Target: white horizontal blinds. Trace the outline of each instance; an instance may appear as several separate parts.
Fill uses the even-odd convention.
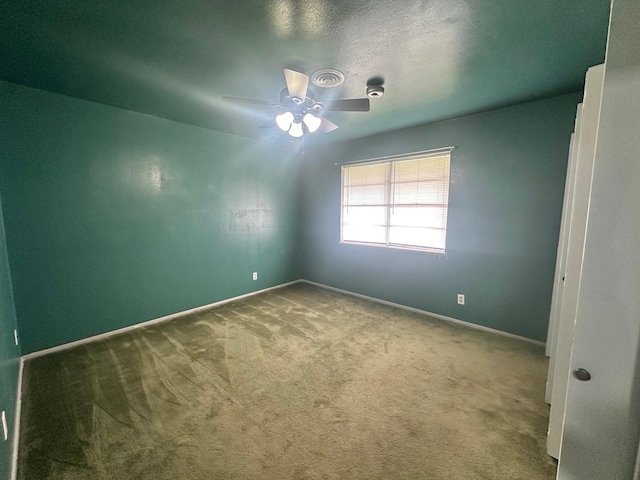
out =
[[[442,253],[446,252],[446,236],[449,189],[450,161],[450,151],[441,153],[374,163],[342,166],[342,241],[419,249]]]
[[[389,201],[389,183],[391,168],[391,162],[343,167],[342,241],[361,242],[381,244],[387,244],[387,220]]]
[[[393,162],[391,181],[392,198],[389,226],[389,244],[399,246],[410,246],[419,247],[439,252],[445,252],[449,189],[450,159],[449,152],[442,154],[416,159]]]

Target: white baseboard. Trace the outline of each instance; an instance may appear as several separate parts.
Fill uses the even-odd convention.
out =
[[[310,284],[323,288],[365,299],[378,303],[429,316],[475,329],[503,336],[520,340],[540,346],[545,347],[545,342],[540,341],[502,331],[488,327],[472,323],[446,316],[415,308],[392,302],[361,294],[315,282],[304,279],[299,281]]]
[[[226,299],[172,314],[104,333],[45,349],[30,353],[23,356],[22,359],[26,361],[45,355],[57,352],[102,339],[136,329],[163,322],[176,318],[206,310],[211,308],[217,306],[244,298],[287,286],[300,282],[300,280],[293,281],[281,284],[271,287]]]
[[[24,359],[22,356],[19,360],[19,366],[18,379],[16,403],[14,414],[15,415],[14,422],[13,443],[11,461],[11,473],[10,480],[17,480],[18,456],[20,433],[20,425],[22,402],[22,383],[23,375]]]
[[[206,310],[216,306],[297,283],[302,282],[365,299],[390,306],[426,315],[472,328],[521,340],[545,347],[545,342],[540,341],[498,330],[431,312],[384,300],[338,288],[304,279],[299,279],[264,289],[233,297],[209,304],[154,319],[82,339],[64,344],[30,353],[22,357],[23,361],[71,348],[132,330],[167,321],[172,319]]]

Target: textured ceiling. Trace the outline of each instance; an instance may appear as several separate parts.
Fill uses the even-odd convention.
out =
[[[384,80],[386,96],[371,101],[371,113],[326,113],[341,128],[323,136],[328,140],[352,138],[581,89],[586,68],[604,60],[609,4],[606,0],[242,0],[227,1],[170,0],[4,0],[0,17],[0,79],[226,132],[254,137],[261,135],[256,127],[267,119],[271,110],[222,103],[222,95],[277,101],[284,85],[283,66],[303,67],[310,73],[322,67],[337,68],[347,76],[344,85],[331,89],[312,87],[318,99],[364,97],[367,81],[378,76]]]

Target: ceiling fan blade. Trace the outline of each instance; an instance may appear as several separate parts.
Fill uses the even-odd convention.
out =
[[[338,125],[337,125],[323,117],[320,117],[322,121],[320,126],[319,128],[322,132],[327,133],[332,131],[338,128]]]
[[[274,119],[272,119],[258,126],[258,128],[271,128],[277,125]]]
[[[368,98],[359,98],[357,99],[346,99],[323,102],[322,101],[323,109],[329,111],[359,111],[366,112],[370,111],[370,102]]]
[[[299,72],[289,69],[284,69],[284,73],[289,94],[290,97],[297,97],[304,101],[307,95],[307,90],[309,81],[309,77],[307,74]]]
[[[229,102],[247,104],[267,106],[277,106],[280,105],[275,103],[259,100],[249,99],[234,97],[223,96],[222,99]]]

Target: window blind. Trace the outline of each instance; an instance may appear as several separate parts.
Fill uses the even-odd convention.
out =
[[[446,240],[450,168],[450,151],[416,158],[400,159],[367,164],[348,165],[342,166],[342,206],[341,241],[393,247],[419,249],[441,253],[446,253]]]

